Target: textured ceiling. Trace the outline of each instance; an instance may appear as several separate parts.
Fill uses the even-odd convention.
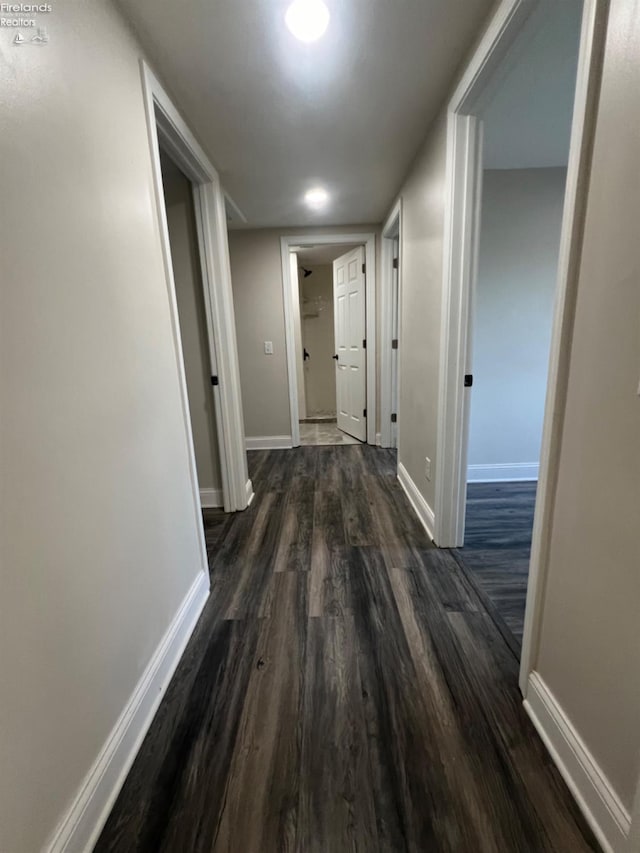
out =
[[[283,23],[288,0],[120,0],[120,6],[135,28],[154,65],[218,169],[225,188],[252,227],[319,224],[347,224],[382,221],[432,121],[447,96],[455,74],[494,3],[489,0],[326,0],[332,16],[326,36],[307,46],[293,39]],[[310,212],[301,201],[305,190],[320,183],[331,193],[331,202],[323,212]]]

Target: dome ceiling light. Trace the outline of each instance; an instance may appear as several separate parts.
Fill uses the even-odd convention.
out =
[[[326,4],[321,0],[295,0],[289,6],[285,15],[285,21],[292,34],[302,42],[309,43],[316,41],[324,34],[329,24],[330,14]]]

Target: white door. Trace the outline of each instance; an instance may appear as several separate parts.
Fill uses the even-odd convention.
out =
[[[366,441],[366,331],[364,247],[358,247],[333,261],[335,346],[336,372],[337,422],[338,428],[362,441]]]

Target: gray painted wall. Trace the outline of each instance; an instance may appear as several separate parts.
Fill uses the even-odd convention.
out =
[[[435,468],[437,464],[437,428],[441,298],[442,286],[444,225],[444,190],[446,147],[445,116],[441,115],[433,127],[402,190],[403,228],[401,238],[402,287],[399,356],[400,386],[398,421],[399,431],[398,459],[404,466],[428,504],[433,508],[435,496]],[[425,475],[425,457],[432,459],[432,476],[430,481]]]
[[[484,470],[490,465],[538,464],[545,401],[566,169],[488,170],[484,172],[478,276],[474,302],[473,349],[472,366],[475,381],[472,390],[468,466],[481,466],[481,472],[470,467],[469,478],[498,479],[509,472]]]
[[[0,564],[2,572],[0,682],[0,765],[10,783],[0,786],[0,851],[40,851],[81,786],[201,570],[200,536],[189,473],[189,454],[160,239],[139,65],[141,49],[112,3],[59,1],[51,16],[51,42],[40,49],[3,48],[0,66],[1,197],[11,201],[0,208],[3,278],[0,294],[0,396],[3,414],[0,441]]]

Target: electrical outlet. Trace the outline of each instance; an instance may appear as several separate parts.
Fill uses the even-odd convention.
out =
[[[265,341],[264,344],[264,353],[268,355],[269,355],[273,354],[274,350],[273,349],[273,342],[271,341]]]
[[[431,462],[430,458],[426,457],[425,458],[425,475],[426,479],[430,481],[431,479]]]

